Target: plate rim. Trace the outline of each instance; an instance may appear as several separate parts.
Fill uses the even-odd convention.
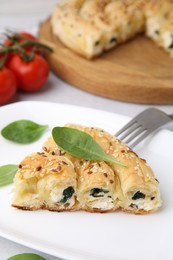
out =
[[[53,252],[53,255],[52,252],[52,248],[50,251],[46,249],[46,251],[43,247],[35,246],[31,243],[29,241],[25,242],[21,239],[13,239],[17,237],[9,234],[5,234],[1,229],[1,223],[0,226],[0,234],[1,236],[10,240],[21,244],[22,245],[27,246],[34,249],[51,255],[57,257],[59,257],[76,260],[81,260],[81,255],[77,256],[76,254],[72,256],[72,253],[68,251],[68,252],[64,249],[61,253],[61,249],[58,249],[58,255]],[[92,112],[90,111],[95,111],[97,114],[99,111],[99,114],[102,113],[113,116],[119,116],[125,119],[125,120],[129,118],[127,117],[119,114],[96,109],[73,105],[66,104],[60,103],[51,102],[43,101],[20,101],[22,102],[18,102],[7,105],[3,107],[2,106],[2,110],[0,108],[0,114],[3,109],[8,109],[7,106],[13,108],[13,106],[17,105],[19,106],[25,104],[29,105],[34,104],[39,104],[43,105],[47,104],[54,105],[59,105],[65,107],[72,108],[72,107],[76,109],[80,108]],[[91,256],[87,257],[86,257],[82,255],[82,259],[85,260],[96,260],[97,258]],[[118,256],[115,258],[119,260]],[[91,121],[92,123],[92,118]],[[79,253],[80,255],[80,250]]]

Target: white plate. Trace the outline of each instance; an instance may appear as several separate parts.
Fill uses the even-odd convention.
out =
[[[146,158],[153,169],[160,182],[162,197],[164,206],[156,213],[148,215],[139,216],[121,212],[104,214],[80,212],[71,212],[61,213],[45,211],[21,211],[10,206],[11,198],[12,185],[0,188],[0,235],[6,238],[49,254],[66,259],[77,260],[164,260],[173,260],[173,254],[172,246],[173,236],[173,155],[172,151],[173,143],[173,133],[167,130],[162,130],[150,138],[139,147],[137,151],[140,155]],[[39,141],[29,145],[19,145],[11,143],[0,136],[0,164],[18,163],[28,154],[39,150],[43,142],[50,133],[52,126],[63,125],[66,123],[78,123],[90,126],[96,126],[101,127],[112,133],[116,132],[122,125],[128,121],[128,118],[120,115],[91,109],[60,104],[28,101],[30,102],[21,102],[1,107],[0,112],[0,129],[12,121],[20,119],[30,119],[41,124],[49,124],[49,129]]]

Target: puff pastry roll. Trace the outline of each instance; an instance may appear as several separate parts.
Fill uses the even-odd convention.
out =
[[[143,10],[143,7],[147,4],[143,2],[145,1],[139,0],[135,0],[137,1],[131,0],[124,1],[120,0],[115,0],[117,1],[110,1],[105,6],[103,12],[108,25],[112,24],[113,29],[114,27],[114,32],[117,32],[118,36],[117,42],[120,43],[124,42],[132,38],[138,34],[144,31],[145,25],[145,18]]]
[[[62,1],[58,4],[51,17],[51,24],[53,32],[66,46],[85,57],[90,58],[97,56],[105,50],[111,49],[118,44],[131,38],[144,29],[144,14],[141,7],[142,0],[133,1],[111,0],[70,0],[66,1]]]
[[[22,209],[33,210],[42,209],[46,209],[54,211],[58,211],[71,210],[75,209],[76,184],[76,173],[74,170],[73,163],[65,157],[61,156],[53,156],[42,152],[40,153],[34,153],[26,157],[20,164],[14,180],[14,195],[12,203],[12,206]]]
[[[120,183],[120,188],[118,194],[119,204],[122,210],[132,212],[138,214],[148,213],[157,210],[162,204],[160,196],[159,184],[152,170],[144,159],[142,159],[127,146],[115,137],[111,135],[105,131],[101,129],[90,127],[86,127],[75,125],[68,125],[68,127],[76,128],[89,134],[95,139],[104,150],[108,154],[112,156],[117,160],[127,165],[127,167],[123,167],[117,164],[113,163],[109,163],[110,166],[114,171],[115,176],[117,177]]]
[[[114,172],[109,165],[104,162],[94,162],[90,161],[82,160],[71,155],[61,150],[54,141],[52,137],[49,137],[43,145],[42,149],[45,153],[49,153],[53,155],[65,156],[73,162],[77,177],[77,200],[79,204],[81,209],[92,212],[98,212],[96,211],[103,212],[112,211],[118,208],[119,204],[118,195],[120,191],[119,179],[115,176]]]
[[[78,158],[65,152],[57,146],[52,137],[48,138],[43,145],[41,152],[29,155],[20,163],[19,168],[14,180],[14,196],[12,206],[23,209],[38,209],[42,208],[56,211],[71,210],[83,210],[91,212],[112,212],[119,209],[136,214],[143,214],[155,211],[160,207],[162,203],[160,195],[159,184],[152,170],[144,159],[142,159],[127,146],[115,137],[103,130],[98,128],[81,126],[79,125],[68,124],[66,127],[76,128],[87,133],[94,138],[97,143],[101,146],[106,153],[127,166],[127,167],[114,163],[110,163],[102,161],[90,161]]]
[[[92,212],[104,212],[113,211],[119,207],[118,201],[119,202],[118,198],[119,190],[118,191],[119,185],[118,180],[115,175],[113,169],[104,162],[92,162],[84,160],[81,160],[76,163],[75,167],[77,175],[77,198],[79,202],[81,209]]]
[[[76,159],[77,160],[79,159],[77,158],[72,155],[71,155],[68,153],[59,148],[53,139],[51,135],[43,144],[42,146],[42,150],[41,150],[43,153],[52,155],[57,156],[62,156],[67,158],[73,163],[75,163]]]
[[[82,18],[79,13],[79,10],[85,1],[83,0],[78,1],[72,0],[74,1],[64,1],[57,5],[57,7],[53,13],[51,17],[51,23],[53,32],[61,41],[63,43],[68,47],[77,53],[90,59],[93,55],[99,55],[103,50],[103,45],[100,41],[102,33],[99,29],[92,25],[92,23]]]
[[[143,33],[152,39],[160,46],[172,55],[172,48],[173,41],[172,36],[173,32],[172,23],[173,4],[172,0],[123,0],[62,0],[55,9],[51,17],[51,25],[53,33],[69,48],[75,52],[89,59],[99,55],[105,51],[110,49],[130,39],[140,33]]]
[[[172,56],[173,56],[173,1],[171,0],[166,0],[168,1],[162,0],[150,0],[147,6],[146,7],[145,16],[146,14],[146,35],[148,36],[153,40],[161,47]]]

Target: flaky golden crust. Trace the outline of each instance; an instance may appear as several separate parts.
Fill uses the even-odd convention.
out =
[[[56,175],[62,173],[61,175],[58,175],[62,178],[64,178],[68,172],[69,166],[73,167],[73,164],[65,157],[61,157],[48,155],[43,152],[37,152],[25,157],[23,161],[19,164],[19,168],[17,174],[18,178],[22,180],[23,179],[27,180],[29,178],[35,178],[39,179],[48,175]]]
[[[156,42],[156,43],[172,56],[173,56],[173,47],[172,49],[173,43],[173,1],[171,0],[163,1],[165,0],[159,0],[157,1],[151,0],[146,11],[147,22],[146,23],[146,35]]]
[[[75,52],[89,59],[98,56],[104,52],[130,39],[140,33],[144,33],[167,51],[172,54],[172,51],[169,43],[167,47],[167,42],[171,41],[171,37],[173,30],[171,26],[166,26],[170,39],[165,38],[162,31],[165,31],[163,23],[172,24],[171,13],[173,13],[173,1],[169,0],[121,0],[69,0],[67,1],[61,1],[55,9],[51,17],[51,24],[53,32],[66,46]],[[157,32],[157,31],[159,31],[159,36]]]
[[[102,129],[71,124],[65,126],[86,132],[94,138],[107,154],[126,165],[127,167],[122,166],[115,163],[110,163],[102,161],[88,161],[80,159],[61,150],[50,136],[44,143],[41,152],[31,154],[25,158],[19,165],[19,169],[14,180],[14,196],[12,206],[24,210],[29,210],[46,209],[52,211],[72,211],[83,210],[89,212],[113,212],[119,210],[136,214],[145,214],[156,211],[161,205],[160,193],[159,188],[159,184],[152,170],[144,159],[142,159],[133,151],[127,146],[115,137],[108,133]]]
[[[20,206],[12,203],[12,207],[14,207],[18,209],[23,210],[31,211],[40,210],[40,209],[43,210],[47,210],[57,212],[75,211],[78,209],[76,206],[70,208],[62,209],[58,209],[54,207],[51,207],[43,205],[39,207],[34,207],[24,206]]]
[[[61,156],[53,156],[49,154],[45,154],[44,152],[37,152],[39,153],[34,153],[27,156],[24,159],[19,165],[19,167],[14,179],[14,195],[12,203],[12,206],[24,209],[32,210],[41,209],[46,209],[50,210],[63,211],[69,209],[75,208],[76,200],[75,196],[76,186],[76,172],[74,171],[74,167],[72,163],[68,158]]]
[[[20,206],[13,204],[12,203],[12,207],[14,207],[21,210],[31,211],[40,210],[40,209],[43,210],[47,210],[55,212],[73,212],[78,210],[78,211],[82,210],[86,212],[93,213],[108,213],[115,212],[115,210],[114,209],[110,210],[106,210],[94,209],[89,208],[81,209],[81,208],[79,209],[75,207],[73,207],[69,209],[63,209],[59,210],[54,208],[45,207],[43,206],[39,208],[33,207],[32,208],[24,206]]]
[[[113,211],[119,207],[118,202],[118,181],[112,169],[109,165],[104,162],[95,162],[89,161],[81,160],[75,163],[75,168],[77,175],[77,197],[81,207],[83,210],[92,211],[98,211],[102,212],[106,211]],[[103,190],[107,193],[103,194],[98,198],[91,194],[95,188]],[[106,202],[106,207],[105,205]]]
[[[118,188],[117,192],[120,203],[117,205],[125,209],[123,210],[134,212],[134,213],[141,212],[141,208],[143,206],[139,204],[139,200],[133,199],[132,198],[135,193],[139,191],[145,194],[145,200],[147,203],[146,209],[142,208],[142,212],[146,213],[151,211],[155,211],[161,204],[159,186],[158,180],[156,179],[154,174],[151,168],[144,159],[141,158],[133,151],[127,146],[115,137],[111,135],[105,131],[101,129],[92,127],[86,127],[75,125],[66,125],[69,127],[76,128],[80,130],[84,131],[92,136],[99,144],[104,150],[108,154],[113,157],[118,161],[124,163],[128,167],[123,167],[117,164],[113,163],[109,164],[114,171],[115,175],[118,179],[120,184],[120,188]],[[150,201],[153,196],[155,201]]]
[[[144,215],[149,214],[155,212],[152,210],[147,210],[147,211],[143,209],[138,210],[134,210],[132,211],[128,209],[121,208],[121,211],[128,213],[132,213],[136,215]]]

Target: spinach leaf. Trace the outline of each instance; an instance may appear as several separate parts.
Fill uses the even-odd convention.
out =
[[[173,40],[172,42],[169,47],[169,48],[173,48]]]
[[[126,165],[116,160],[112,157],[106,154],[104,151],[94,139],[88,134],[82,131],[73,128],[63,127],[54,127],[52,131],[52,135],[54,140],[59,147],[66,152],[79,158],[91,161],[103,161],[110,162],[118,164],[122,166],[126,166]]]
[[[36,123],[29,120],[18,120],[9,124],[1,130],[1,133],[3,137],[9,140],[17,143],[24,144],[31,143],[39,139],[45,130],[48,126],[46,125],[40,125]]]
[[[10,184],[13,182],[13,179],[18,169],[18,165],[10,164],[6,165],[0,166],[0,187]]]
[[[90,190],[90,196],[97,197],[103,197],[104,195],[105,194],[109,192],[110,191],[99,188],[94,188]]]
[[[141,193],[143,192],[138,191],[133,195],[132,199],[134,200],[143,199],[145,198],[145,194]]]
[[[64,203],[68,201],[67,200],[71,198],[74,192],[74,190],[72,186],[71,186],[67,188],[63,191],[63,197],[60,202],[60,203]]]
[[[19,254],[11,257],[6,260],[44,260],[46,259],[36,254],[28,253],[22,253],[24,254]]]

